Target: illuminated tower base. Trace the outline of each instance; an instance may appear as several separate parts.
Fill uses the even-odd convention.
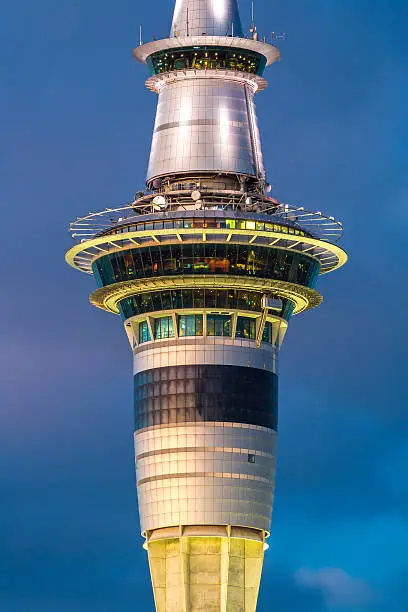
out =
[[[205,527],[187,527],[182,530],[175,528],[156,531],[149,535],[147,546],[156,607],[157,612],[255,612],[261,578],[264,552],[264,544],[262,534],[245,528]]]

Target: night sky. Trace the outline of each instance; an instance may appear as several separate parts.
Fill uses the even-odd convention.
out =
[[[0,189],[2,210],[0,336],[0,612],[153,612],[153,600],[138,522],[132,444],[132,359],[120,319],[91,308],[88,301],[94,280],[65,266],[64,255],[73,242],[67,232],[69,221],[88,212],[127,202],[144,183],[156,104],[156,97],[144,88],[146,69],[132,60],[131,49],[138,44],[139,23],[143,23],[145,41],[169,33],[173,2],[169,0],[2,0],[0,11],[1,112]],[[257,0],[258,30],[285,32],[281,62],[267,71],[270,87],[257,98],[266,167],[277,198],[341,218],[346,230],[343,244],[351,258],[343,270],[321,278],[318,287],[325,297],[323,306],[293,320],[280,357],[280,435],[277,491],[270,550],[267,555],[258,612],[406,612],[408,608],[408,465],[406,265],[408,89],[406,77],[408,5],[405,0]],[[240,0],[242,19],[249,26],[250,0]]]

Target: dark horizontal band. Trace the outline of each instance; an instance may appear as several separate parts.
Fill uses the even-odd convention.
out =
[[[239,423],[262,426],[276,431],[278,422],[278,376],[268,371],[249,367],[209,365],[186,365],[151,369],[136,374],[134,378],[135,400],[135,429],[138,430],[149,426],[191,422],[222,422]]]
[[[227,472],[223,473],[209,472],[190,472],[186,473],[176,473],[160,475],[146,478],[137,481],[138,486],[152,482],[158,482],[156,481],[190,478],[228,478],[232,479],[259,482],[267,485],[270,487],[274,485],[274,481],[263,477],[250,474],[231,473]]]
[[[219,119],[193,119],[176,122],[164,123],[155,128],[154,132],[156,133],[164,130],[173,128],[177,127],[200,126],[211,126],[221,126]],[[233,127],[247,129],[248,131],[248,123],[239,121],[228,121],[228,126]]]
[[[208,447],[190,446],[188,447],[179,447],[169,448],[142,453],[136,456],[137,461],[150,457],[154,457],[166,455],[174,453],[220,452],[224,453],[237,454],[237,448],[219,447]],[[276,456],[274,454],[261,451],[256,451],[256,455],[260,457],[266,457],[272,459]],[[251,449],[240,448],[238,454],[249,455],[252,453]]]

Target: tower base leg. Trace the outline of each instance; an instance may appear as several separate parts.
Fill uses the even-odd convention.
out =
[[[257,603],[264,556],[264,533],[250,529],[217,527],[187,527],[183,529],[165,529],[152,532],[148,538],[147,547],[156,608],[156,612],[255,612]]]

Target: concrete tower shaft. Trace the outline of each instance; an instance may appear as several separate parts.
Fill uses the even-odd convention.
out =
[[[241,22],[238,9],[237,0],[176,0],[176,2],[171,31],[171,36],[177,37],[210,35],[211,36],[235,36],[239,37],[243,36]]]

